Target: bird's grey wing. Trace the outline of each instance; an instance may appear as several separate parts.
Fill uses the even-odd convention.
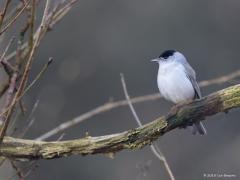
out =
[[[196,99],[200,99],[201,97],[201,92],[198,84],[196,80],[196,74],[192,67],[187,63],[186,65],[185,63],[185,68],[186,74],[189,80],[190,80],[193,87],[195,91],[195,97]]]
[[[200,99],[201,98],[201,94],[200,89],[196,80],[196,74],[192,67],[187,63],[186,65],[185,63],[185,68],[186,74],[189,80],[190,80],[193,87],[195,91],[195,97],[196,99]],[[197,122],[193,124],[193,129],[192,133],[194,134],[199,133],[200,135],[204,135],[208,133],[207,132],[202,122]]]

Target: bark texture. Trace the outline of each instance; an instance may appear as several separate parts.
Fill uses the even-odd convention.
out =
[[[96,137],[87,136],[83,138],[72,140],[51,142],[19,139],[11,137],[5,137],[0,148],[0,156],[17,160],[47,159],[51,159],[75,155],[103,154],[112,155],[117,152],[126,149],[135,150],[151,144],[151,142],[168,132],[178,127],[184,127],[198,121],[206,120],[206,117],[222,112],[227,112],[231,109],[240,107],[240,85],[235,85],[209,95],[201,99],[179,105],[171,110],[168,115],[160,117],[153,121],[141,127],[116,134]]]

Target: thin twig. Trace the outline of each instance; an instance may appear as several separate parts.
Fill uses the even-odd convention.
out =
[[[39,72],[35,78],[26,88],[23,92],[16,100],[16,102],[19,102],[22,98],[33,86],[41,77],[46,71],[49,66],[53,61],[53,58],[49,58],[48,62],[44,65],[40,72]],[[3,110],[1,114],[0,115],[1,116],[3,116],[11,107],[10,105],[8,108],[4,108],[4,112]]]
[[[16,172],[17,177],[18,175],[19,180],[25,180],[25,179],[24,175],[14,162],[11,160],[10,161],[10,162],[13,168]]]
[[[128,105],[133,115],[135,120],[137,123],[139,127],[141,127],[143,126],[139,117],[136,112],[135,108],[134,108],[129,95],[127,89],[126,83],[124,77],[124,76],[121,72],[120,77],[121,75],[121,81],[125,97],[128,103]],[[161,152],[159,148],[158,149],[160,153],[159,154],[155,147],[157,145],[151,144],[150,146],[151,150],[156,157],[162,162],[171,180],[175,180],[175,178],[166,159],[162,152]]]
[[[71,1],[67,3],[67,4],[57,11],[58,10],[54,11],[53,12],[50,17],[49,29],[52,29],[52,26],[61,20],[63,16],[65,16],[67,14],[74,4],[75,2],[76,4],[77,0],[71,0]]]
[[[16,86],[17,76],[18,76],[17,73],[14,73],[12,77],[11,78],[10,82],[10,86],[9,86],[6,98],[4,108],[3,106],[2,112],[0,118],[0,124],[2,125],[1,130],[4,128],[4,124],[7,118],[6,112],[10,105],[14,95],[14,91]]]
[[[0,58],[0,62],[2,62],[7,52],[14,41],[15,39],[14,35],[10,40],[5,49]]]
[[[7,10],[7,8],[8,8],[11,1],[12,0],[6,0],[6,2],[4,6],[4,8],[0,15],[0,30],[1,28],[1,27],[3,23]]]
[[[217,78],[210,79],[208,80],[202,81],[199,83],[200,87],[204,87],[215,84],[221,84],[227,82],[231,80],[233,80],[238,77],[240,76],[240,70],[236,70],[238,71],[235,71],[229,74],[222,76],[221,76]]]
[[[13,24],[24,11],[26,7],[27,7],[30,2],[30,0],[29,0],[18,13],[4,28],[0,31],[0,36]]]
[[[49,58],[48,62],[44,65],[40,72],[39,72],[35,78],[26,88],[22,94],[18,97],[17,101],[18,101],[30,90],[33,86],[42,76],[46,71],[49,66],[53,61],[53,60],[52,56],[51,58]]]
[[[9,124],[10,118],[11,113],[12,115],[13,110],[12,106],[12,102],[14,99],[14,93],[16,86],[18,75],[18,71],[14,72],[11,78],[9,87],[7,93],[5,104],[0,115],[1,130],[0,139],[0,143],[1,143],[4,136],[6,132],[7,128]],[[12,110],[10,115],[9,113],[9,109]]]
[[[13,68],[10,63],[6,62],[5,59],[6,54],[10,47],[13,43],[15,39],[15,37],[12,37],[6,47],[0,58],[0,65],[1,63],[5,71],[8,75],[10,77],[11,77],[11,73],[13,70]]]
[[[56,141],[61,141],[64,137],[66,134],[64,133],[62,133]]]
[[[29,23],[28,23],[30,28],[29,39],[28,43],[29,47],[33,47],[34,37],[34,26],[36,11],[36,0],[33,0],[32,3],[32,4],[31,12],[28,18],[29,19]]]
[[[127,89],[124,77],[125,76],[121,73],[120,75],[121,79],[121,81],[125,97],[129,107],[134,117],[134,118],[136,121],[139,127],[143,126],[142,125],[142,124],[139,117],[136,112],[134,108],[129,95]]]
[[[49,29],[52,29],[53,25],[57,24],[72,7],[74,3],[75,3],[79,0],[71,0],[71,1],[66,4],[66,5],[59,9],[57,8],[55,8],[55,11],[51,12],[47,17],[46,23],[47,22],[48,22],[48,26],[40,33],[40,40],[45,36]],[[6,58],[7,61],[11,59],[16,55],[16,51],[14,51],[10,53]],[[28,52],[28,43],[24,43],[20,48],[26,50],[24,51],[25,53]],[[34,38],[35,40],[39,33],[41,28],[38,28],[33,38]],[[57,15],[59,16],[56,16]]]
[[[6,98],[5,103],[2,109],[0,117],[1,129],[1,133],[4,132],[5,134],[6,130],[6,125],[7,127],[9,122],[7,122],[9,118],[8,111],[10,107],[11,109],[11,104],[14,98],[14,92],[16,88],[17,78],[18,80],[19,69],[19,65],[18,58],[16,58],[17,60],[16,64],[14,68],[12,68],[13,72],[14,73],[9,74],[10,78],[9,87],[8,89]],[[7,51],[8,47],[3,54],[3,59]],[[3,136],[0,135],[0,138],[4,138],[3,137]],[[17,51],[17,53],[19,49],[18,47]],[[3,64],[4,66],[5,68],[5,64]],[[1,143],[1,139],[0,139],[0,143]],[[10,42],[9,44],[11,44]],[[18,56],[18,53],[17,54]]]
[[[19,101],[22,96],[22,92],[24,95],[24,89],[26,85],[27,79],[28,81],[28,76],[30,69],[30,68],[34,53],[39,44],[40,41],[43,37],[47,31],[49,24],[53,25],[57,23],[60,19],[54,19],[53,17],[53,22],[49,22],[48,15],[49,4],[49,0],[48,0],[45,5],[45,9],[43,15],[43,17],[41,23],[34,36],[34,42],[33,47],[29,49],[27,45],[29,44],[26,43],[22,44],[21,48],[20,48],[22,51],[23,57],[28,57],[27,63],[26,63],[22,78],[18,89],[12,101],[12,103],[7,110],[7,112],[3,112],[0,116],[6,113],[6,121],[0,133],[0,144],[5,133],[10,120],[10,117],[12,113],[16,103]],[[9,87],[9,83],[4,86],[0,88],[0,94],[4,94],[5,93],[5,89]],[[8,60],[16,55],[17,51],[12,52],[7,58],[6,56],[6,61],[8,61]],[[73,2],[77,2],[77,0],[72,0],[64,6],[68,6],[69,3],[72,4]],[[28,56],[28,54],[29,50],[30,50],[30,52]],[[55,13],[51,13],[49,14],[53,14]],[[60,10],[62,9],[61,7]],[[61,18],[63,17],[62,15]]]
[[[14,66],[13,68],[13,65],[9,62],[4,59],[6,58],[3,58],[2,62],[1,60],[1,63],[6,73],[9,77],[11,77],[13,72],[16,70]]]
[[[29,36],[28,44],[29,50],[30,53],[33,47],[34,26],[35,22],[36,6],[36,0],[32,0],[31,6],[32,7],[27,9],[28,11],[27,23],[23,29],[21,30],[20,35],[19,45],[17,50],[16,57],[17,60],[16,61],[18,65],[25,63],[21,61],[25,61],[23,60],[27,59],[28,54],[24,54],[26,55],[22,56],[22,51],[21,47],[23,42],[24,36],[28,29],[30,29]],[[19,105],[22,113],[25,114],[26,110],[26,109],[22,100],[20,98],[19,103]]]
[[[26,64],[25,67],[21,81],[17,91],[12,101],[8,111],[6,113],[6,118],[1,129],[0,134],[0,145],[1,145],[3,138],[5,134],[11,118],[12,113],[18,98],[20,97],[26,85],[28,79],[28,75],[30,71],[30,69],[33,59],[33,57],[37,48],[38,47],[41,33],[41,30],[45,27],[47,14],[48,13],[49,5],[50,5],[49,0],[47,0],[45,6],[43,15],[41,23],[39,27],[40,27],[40,30],[35,40],[28,59]]]
[[[19,137],[24,137],[27,132],[33,124],[35,122],[36,118],[33,117],[33,115],[35,112],[38,106],[39,102],[39,100],[37,100],[34,105],[29,116],[26,121],[27,122],[28,122],[26,126],[18,136]]]
[[[20,169],[20,171],[25,171],[27,169],[31,169],[24,175],[23,176],[25,179],[30,173],[30,172],[34,170],[33,168],[36,166],[37,161],[31,161],[31,162],[27,164],[27,165]],[[9,178],[7,179],[10,180],[14,178],[18,175],[17,172],[14,174]]]
[[[16,112],[15,112],[13,117],[12,118],[11,123],[8,128],[9,129],[11,130],[9,130],[11,133],[11,135],[15,135],[15,133],[18,129],[19,128],[15,126],[17,121],[19,118],[21,114],[21,113],[20,109],[16,109]]]
[[[51,130],[43,134],[37,138],[35,139],[38,140],[45,140],[72,127],[92,117],[97,115],[111,110],[120,107],[128,105],[128,102],[125,100],[121,100],[113,102],[108,102],[97,107],[85,113],[66,122],[64,122],[57,126]],[[202,81],[198,84],[202,87],[204,87],[212,85],[219,84],[227,82],[232,79],[236,78],[240,76],[240,70],[238,70],[234,72],[226,75],[211,79]],[[158,93],[153,93],[155,94],[150,94],[131,98],[131,102],[135,104],[136,103],[140,103],[150,101],[154,101],[161,98],[160,94]],[[223,81],[223,79],[227,79],[227,81]],[[211,83],[206,83],[209,81]]]
[[[29,168],[29,170],[25,173],[24,177],[26,178],[27,177],[40,166],[39,165],[38,163],[37,165],[38,161],[33,161],[33,162]]]
[[[16,13],[17,15],[20,10],[21,12],[22,7],[26,4],[24,3],[21,1],[22,2],[18,2],[20,3],[14,7],[12,7],[10,12],[7,14],[6,15],[5,21],[11,21],[9,20],[13,18],[12,17],[16,15]]]

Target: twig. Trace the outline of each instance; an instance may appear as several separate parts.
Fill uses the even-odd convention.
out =
[[[238,77],[240,76],[240,70],[236,70],[238,71],[235,71],[229,74],[216,78],[208,80],[202,81],[199,83],[200,87],[204,87],[215,84],[221,84],[227,82],[231,80],[233,80]]]
[[[25,174],[24,176],[25,178],[29,176],[32,172],[36,170],[39,166],[37,163],[38,163],[38,161],[34,161],[29,168],[29,169]]]
[[[15,39],[15,37],[12,37],[6,47],[0,58],[0,62],[2,62],[8,50],[14,41]]]
[[[12,138],[14,137],[5,137],[2,146],[0,146],[0,156],[7,157],[16,160],[22,160],[26,159],[30,160],[37,159],[52,159],[74,155],[103,154],[111,154],[125,149],[134,150],[143,148],[145,146],[149,145],[160,137],[176,128],[187,126],[199,121],[210,119],[205,117],[214,115],[221,112],[225,112],[235,108],[240,108],[240,84],[239,84],[211,94],[201,99],[185,103],[170,111],[168,115],[159,117],[155,120],[138,128],[128,130],[121,133],[95,137],[87,136],[83,138],[65,141],[54,141],[50,142],[31,140]]]
[[[33,81],[28,85],[24,91],[16,100],[16,102],[19,102],[21,99],[33,86],[41,77],[45,72],[49,66],[53,61],[53,58],[49,58],[48,62],[46,63],[42,69],[37,75]],[[0,115],[1,116],[5,114],[11,107],[11,106],[7,108],[4,108],[4,110]]]
[[[26,126],[18,136],[19,137],[24,137],[27,132],[33,124],[35,122],[35,118],[33,118],[33,114],[34,114],[38,106],[39,102],[39,100],[37,100],[33,107],[29,116],[26,121],[27,122],[29,123],[26,125]]]
[[[36,138],[36,140],[45,140],[52,136],[64,131],[94,116],[111,110],[120,107],[128,105],[128,102],[125,100],[121,100],[113,102],[108,102],[97,107],[73,119],[66,122],[61,123],[61,124],[49,131],[41,135],[40,137]],[[240,76],[240,70],[235,71],[235,72],[222,76],[208,80],[202,81],[199,83],[201,87],[204,87],[212,85],[224,83],[230,80]],[[150,94],[131,98],[131,102],[134,103],[140,103],[150,101],[154,101],[162,97],[160,95],[159,93],[153,93],[155,94]],[[223,81],[223,79],[227,79],[227,81]],[[206,83],[209,81],[211,83]]]
[[[6,4],[5,2],[4,8],[0,15],[0,30],[3,23],[7,10],[8,7],[11,1],[12,0],[6,0]]]
[[[46,71],[49,66],[53,61],[53,59],[51,56],[48,61],[44,66],[40,72],[39,72],[35,78],[28,86],[21,95],[21,96],[18,97],[17,101],[18,101],[30,90],[33,86],[42,76]]]
[[[52,25],[58,22],[61,19],[58,19],[52,20],[56,22],[49,22],[48,18],[49,0],[46,1],[46,2],[44,11],[41,23],[34,36],[34,43],[32,48],[30,48],[30,52],[22,77],[19,87],[13,99],[11,104],[8,109],[6,113],[6,118],[3,128],[1,128],[0,135],[0,145],[4,136],[8,126],[10,119],[12,113],[16,104],[24,92],[24,89],[26,85],[28,78],[28,76],[30,69],[32,63],[33,57],[38,46],[40,41],[47,31],[49,24],[50,23],[52,23]],[[27,53],[29,52],[29,48],[27,48],[27,44],[25,42],[21,47],[20,49],[25,48],[25,49],[22,54],[25,54],[22,56],[26,57],[28,55]],[[16,55],[16,51],[14,51],[10,56],[6,57],[6,61],[8,61],[8,60]],[[0,92],[1,94],[5,92],[6,87],[4,86],[5,87],[1,88],[2,91]],[[70,1],[70,3],[75,2],[78,0],[73,0],[75,1]],[[5,85],[8,86],[9,86],[9,84]],[[5,112],[1,114],[5,114]],[[26,2],[25,6],[27,4]],[[62,15],[61,18],[63,17]]]
[[[18,129],[15,125],[16,125],[17,119],[18,121],[20,114],[21,116],[21,112],[20,109],[16,109],[16,110],[13,117],[12,118],[11,123],[8,128],[11,133],[10,132],[11,136],[14,136]]]
[[[36,161],[31,161],[30,163],[22,168],[20,169],[22,170],[18,169],[21,171],[23,171],[30,168],[30,170],[24,175],[23,176],[25,179],[31,172],[32,170],[33,172],[35,165],[36,167]],[[10,180],[12,179],[19,174],[16,174],[19,172],[17,172],[14,174],[9,178],[7,179]]]
[[[45,26],[46,17],[48,12],[49,6],[49,0],[46,1],[46,2],[44,11],[41,23],[39,27],[40,27],[40,30],[35,40],[28,59],[26,64],[25,67],[21,81],[17,91],[9,107],[9,109],[6,113],[6,118],[1,129],[0,134],[0,146],[5,134],[10,121],[10,118],[18,98],[20,97],[26,85],[28,78],[28,76],[33,59],[34,54],[39,44],[40,36],[42,30]]]
[[[135,120],[137,123],[139,127],[141,127],[143,126],[139,117],[136,112],[135,108],[134,108],[129,95],[127,89],[126,83],[124,77],[124,76],[121,72],[120,77],[121,75],[121,81],[125,97],[128,103],[130,109],[133,115]],[[160,153],[159,154],[155,147],[157,145],[151,144],[150,146],[151,150],[156,157],[163,163],[166,170],[171,180],[175,180],[175,178],[166,159],[162,152],[158,149]]]
[[[41,39],[45,36],[46,32],[48,32],[49,28],[52,29],[53,25],[54,25],[60,21],[72,7],[74,3],[75,3],[79,0],[72,0],[69,2],[63,7],[59,9],[56,9],[57,12],[54,11],[49,14],[49,16],[47,16],[48,27],[43,31],[42,29],[42,32],[40,34],[41,37],[39,38]],[[6,58],[7,61],[11,59],[16,55],[16,51],[11,52]],[[24,43],[20,48],[25,50],[25,53],[28,52],[28,43]],[[33,38],[36,39],[40,31],[40,29],[39,27],[35,34]],[[56,16],[56,14],[58,15],[60,16]],[[64,10],[64,11],[62,10],[63,8]],[[69,8],[66,8],[67,7]],[[60,12],[62,13],[59,13]],[[50,26],[52,27],[49,27]]]
[[[8,89],[6,98],[5,103],[2,109],[0,116],[1,130],[0,132],[4,134],[0,134],[0,145],[2,140],[2,139],[7,129],[9,118],[10,120],[8,112],[9,108],[11,108],[11,104],[14,98],[14,92],[16,88],[16,86],[18,75],[19,65],[18,58],[16,64],[14,68],[12,68],[13,72],[12,74],[9,74],[10,78],[9,87]],[[5,50],[5,51],[2,56],[3,59],[11,43],[9,43],[9,45]],[[18,53],[18,50],[17,51]]]
[[[29,19],[29,23],[28,23],[30,28],[29,39],[28,44],[30,48],[33,47],[34,37],[34,26],[36,11],[36,0],[32,0],[32,5],[31,12],[28,18]]]
[[[0,124],[2,125],[1,130],[4,128],[4,124],[6,120],[7,116],[6,115],[7,110],[9,107],[13,98],[14,92],[16,86],[16,82],[18,74],[16,73],[15,72],[11,78],[10,83],[10,84],[7,94],[4,107],[3,106],[2,112],[0,118]]]
[[[53,12],[50,17],[50,19],[49,28],[51,29],[53,25],[60,21],[64,15],[65,16],[67,14],[74,4],[75,2],[76,4],[77,0],[71,0],[71,1],[67,3],[67,4],[57,11],[53,11]]]
[[[0,58],[0,63],[3,67],[5,71],[9,77],[7,81],[8,82],[6,82],[1,86],[0,91],[0,97],[4,96],[3,95],[9,87],[10,81],[11,80],[9,80],[11,76],[10,69],[13,70],[13,69],[11,66],[9,70],[10,63],[9,65],[5,60],[5,57],[7,52],[14,41],[15,37],[12,37],[6,47]]]
[[[7,14],[5,19],[7,19],[4,21],[10,21],[8,20],[12,19],[13,16],[17,14],[18,14],[19,10],[20,12],[25,3],[22,2],[22,1],[18,3],[19,4],[14,7],[10,9],[12,10]]]
[[[17,51],[16,55],[15,60],[16,58],[15,63],[15,69],[13,71],[16,73],[21,73],[20,70],[21,70],[21,66],[22,66],[24,62],[21,60],[25,59],[24,60],[28,57],[22,57],[22,51],[21,47],[24,37],[25,33],[26,33],[27,29],[23,30],[23,31],[21,29],[20,36],[20,37],[18,41],[17,48],[16,53]],[[24,113],[25,115],[26,109],[24,106],[24,104],[20,99],[19,103],[20,109],[23,115]],[[19,77],[16,79],[19,80]],[[34,3],[35,0],[33,0]],[[8,63],[8,61],[5,62]],[[11,107],[12,106],[8,107],[11,108]],[[16,89],[17,91],[17,86]],[[24,31],[26,32],[22,32]]]
[[[9,77],[11,77],[13,72],[16,70],[13,66],[12,64],[11,64],[3,58],[3,61],[2,59],[1,63],[6,73]]]
[[[12,37],[6,47],[0,58],[0,64],[2,64],[6,73],[7,73],[10,78],[11,76],[11,71],[13,71],[13,68],[10,63],[6,62],[5,60],[5,56],[10,47],[13,43],[15,39],[15,37]]]
[[[31,0],[29,0],[18,13],[4,28],[0,31],[0,36],[13,24],[24,11],[26,7],[27,7]]]
[[[12,43],[14,39],[13,37],[12,39],[9,43],[2,56],[2,62],[1,62],[10,79],[8,91],[6,98],[6,101],[4,107],[2,108],[2,112],[0,116],[1,117],[0,119],[1,124],[4,124],[6,116],[7,116],[7,112],[10,106],[12,100],[14,96],[14,92],[16,88],[16,85],[18,76],[19,64],[18,57],[16,57],[17,61],[15,67],[12,67],[12,66],[9,62],[5,61],[5,55],[8,49]],[[17,48],[17,53],[19,49],[20,48]],[[4,118],[2,118],[3,115]],[[18,53],[17,54],[18,56]],[[4,125],[3,126],[4,128]]]
[[[60,141],[64,138],[65,134],[66,133],[64,133],[60,135],[56,141]]]
[[[129,107],[134,117],[134,118],[136,121],[139,127],[143,126],[142,125],[142,124],[139,117],[138,116],[134,108],[129,95],[127,89],[124,77],[125,76],[121,73],[120,75],[121,79],[121,81],[125,97]]]
[[[16,174],[19,178],[19,180],[24,180],[25,178],[23,174],[19,168],[17,166],[11,159],[10,162],[13,168],[16,172]]]

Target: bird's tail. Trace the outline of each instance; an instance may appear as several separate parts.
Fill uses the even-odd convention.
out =
[[[192,133],[195,134],[206,135],[207,133],[207,132],[202,122],[197,122],[193,124],[193,126]]]

